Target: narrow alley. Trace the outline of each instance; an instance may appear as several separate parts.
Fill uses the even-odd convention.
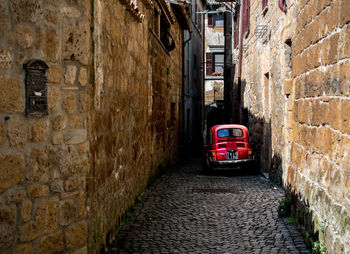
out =
[[[284,195],[284,190],[260,175],[247,174],[238,170],[223,169],[204,174],[201,170],[199,159],[191,159],[173,168],[153,182],[139,201],[135,203],[134,210],[128,215],[108,253],[239,253],[310,253],[294,227],[278,217],[277,210],[278,204]]]

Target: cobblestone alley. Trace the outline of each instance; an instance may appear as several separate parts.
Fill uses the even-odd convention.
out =
[[[193,159],[185,162],[158,178],[143,195],[142,201],[135,205],[135,210],[122,227],[108,253],[247,253],[310,253],[294,227],[288,224],[278,217],[277,212],[278,202],[284,195],[284,190],[261,176],[255,175],[243,175],[238,171],[222,170],[206,175],[202,173],[199,160]]]

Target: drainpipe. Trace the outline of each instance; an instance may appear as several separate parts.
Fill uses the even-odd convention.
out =
[[[243,45],[243,11],[244,7],[243,3],[245,3],[245,0],[243,0],[241,1],[240,10],[239,30],[239,49],[238,68],[238,85],[237,90],[238,104],[237,117],[236,119],[239,124],[240,121],[241,101],[241,81],[242,65]]]

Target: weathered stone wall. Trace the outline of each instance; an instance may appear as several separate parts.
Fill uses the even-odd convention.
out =
[[[293,191],[308,208],[308,212],[312,215],[312,222],[318,230],[321,224],[325,224],[325,237],[328,250],[332,253],[346,253],[350,251],[349,208],[349,141],[348,114],[349,96],[349,58],[350,18],[349,3],[345,1],[287,1],[288,10],[285,14],[278,6],[278,1],[269,1],[268,8],[262,11],[261,1],[251,1],[250,33],[244,40],[244,46],[242,74],[242,89],[243,107],[247,109],[253,144],[259,153],[263,171],[275,180],[281,182]],[[297,208],[295,215],[299,217]]]
[[[92,166],[88,182],[88,197],[89,219],[91,226],[89,237],[90,248],[96,250],[113,236],[106,233],[115,233],[124,214],[131,206],[134,200],[145,188],[150,178],[156,174],[160,168],[172,163],[176,160],[178,148],[181,106],[182,84],[182,33],[177,24],[172,26],[171,31],[177,44],[175,50],[168,53],[150,29],[152,20],[152,9],[148,9],[140,0],[138,4],[140,11],[146,14],[143,22],[139,23],[124,6],[120,1],[99,1],[100,6],[94,7],[98,13],[94,16],[102,22],[96,22],[100,29],[95,31],[95,37],[100,39],[95,41],[95,50],[99,65],[94,68],[100,68],[99,77],[103,81],[100,85],[97,80],[94,102],[97,106],[91,116],[90,122],[91,162]]]
[[[286,176],[286,184],[290,184],[296,192],[301,194],[308,202],[310,207],[314,214],[316,226],[325,221],[325,239],[328,250],[334,253],[348,253],[350,249],[350,231],[349,224],[350,198],[349,194],[350,186],[350,130],[349,126],[350,86],[350,6],[348,1],[340,0],[338,1],[299,1],[296,6],[296,18],[292,49],[293,61],[293,83],[291,92],[293,99],[291,160]]]
[[[67,252],[86,253],[88,226],[86,220],[86,176],[90,168],[87,133],[87,113],[89,109],[89,92],[91,86],[87,75],[90,55],[90,1],[48,1],[32,0],[28,1],[12,0],[0,0],[0,7],[0,133],[0,180],[0,253],[42,253]],[[48,100],[48,116],[38,118],[24,116],[25,104],[25,92],[23,62],[33,58],[41,59],[48,64],[47,78]]]
[[[51,253],[55,252],[74,253],[95,253],[106,243],[118,227],[123,215],[147,184],[150,178],[156,174],[162,166],[173,163],[177,158],[179,128],[181,124],[182,64],[182,32],[175,20],[171,28],[176,44],[176,49],[168,54],[150,30],[152,10],[139,1],[139,10],[146,15],[142,22],[119,1],[86,1],[0,0],[0,158],[2,162],[0,168],[0,253]],[[25,117],[25,92],[23,62],[32,58],[40,59],[47,63],[48,117]]]

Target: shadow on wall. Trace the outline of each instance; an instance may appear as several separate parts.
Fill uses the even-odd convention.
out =
[[[291,186],[286,187],[286,195],[290,198],[291,206],[291,216],[295,218],[297,224],[298,230],[304,239],[309,248],[313,248],[316,253],[323,253],[319,251],[323,242],[324,244],[326,237],[326,226],[324,222],[317,221],[316,217],[313,215],[313,211],[309,208],[309,204],[301,195],[301,194],[293,190]],[[340,253],[339,251],[334,253]]]
[[[259,94],[253,94],[252,96],[254,101],[250,102],[249,104],[251,108],[244,108],[244,99],[247,98],[244,93],[248,92],[246,81],[242,80],[240,90],[238,86],[236,86],[236,93],[241,95],[236,97],[239,104],[239,109],[235,109],[235,114],[239,114],[239,122],[248,127],[250,135],[250,140],[253,148],[256,152],[257,163],[262,173],[266,175],[274,182],[282,186],[283,173],[282,166],[282,158],[280,153],[272,150],[272,138],[271,123],[268,110],[263,110],[264,108],[269,109],[269,100],[259,97]]]
[[[300,193],[292,190],[291,186],[284,186],[283,180],[282,155],[274,151],[272,156],[271,135],[271,123],[263,117],[256,117],[246,109],[241,109],[241,120],[247,119],[247,122],[241,121],[241,124],[247,124],[250,133],[251,143],[253,148],[256,152],[257,164],[262,172],[263,173],[267,174],[270,180],[279,185],[284,187],[286,191],[286,196],[289,197],[290,203],[291,213],[289,216],[294,217],[299,231],[309,248],[316,246],[319,248],[320,244],[324,243],[327,235],[327,230],[325,233],[323,222],[316,221],[315,217],[307,202],[303,198]]]

